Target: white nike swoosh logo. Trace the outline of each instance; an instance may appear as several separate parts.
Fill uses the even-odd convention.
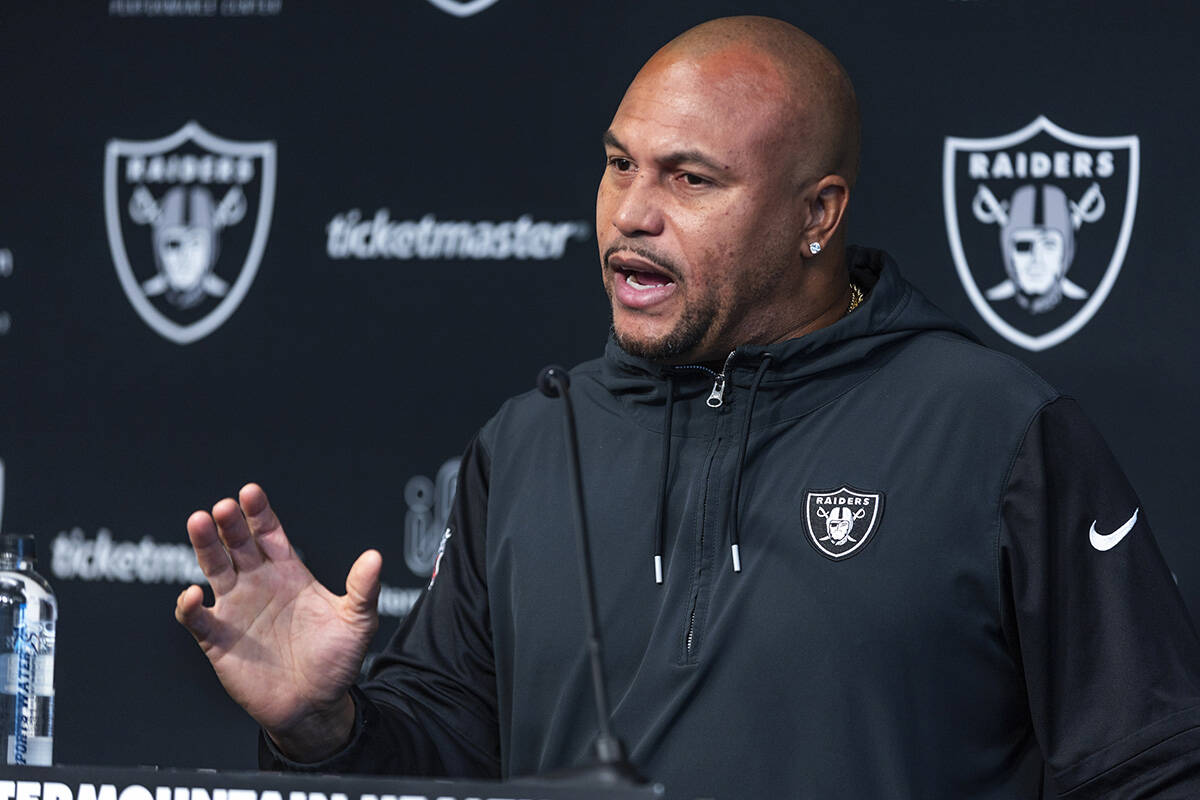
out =
[[[1140,508],[1135,510],[1130,519],[1113,532],[1109,534],[1099,534],[1096,529],[1096,520],[1092,523],[1089,534],[1090,543],[1098,551],[1107,551],[1116,546],[1134,527],[1138,518]]]

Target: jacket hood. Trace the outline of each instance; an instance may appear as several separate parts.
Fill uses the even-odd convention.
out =
[[[748,385],[766,355],[771,359],[764,381],[765,386],[796,381],[873,361],[873,357],[922,332],[939,331],[976,340],[966,328],[949,317],[900,276],[896,262],[882,250],[852,246],[846,251],[851,277],[867,295],[859,308],[831,325],[798,338],[765,346],[753,345],[736,347],[727,371],[727,379],[736,386]],[[695,365],[663,365],[624,352],[611,334],[606,347],[602,380],[610,392],[628,401],[662,404],[665,395],[664,379],[673,375],[679,382],[679,395],[688,396],[710,384],[715,371]]]

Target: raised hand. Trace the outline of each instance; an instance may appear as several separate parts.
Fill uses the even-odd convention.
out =
[[[348,691],[356,679],[369,642],[378,626],[377,604],[381,558],[377,551],[367,550],[353,563],[346,581],[346,595],[336,596],[317,582],[292,549],[263,489],[250,483],[240,490],[238,502],[228,498],[216,503],[211,512],[197,511],[188,518],[187,531],[201,568],[214,590],[215,605],[204,607],[202,589],[194,584],[179,594],[175,618],[191,632],[211,662],[225,689],[268,733],[291,759],[314,762],[339,750],[349,738],[355,713]]]

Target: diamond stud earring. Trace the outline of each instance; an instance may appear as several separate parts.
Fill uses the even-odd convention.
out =
[[[822,249],[821,243],[815,242],[811,242],[809,246],[810,253],[814,255],[818,254]]]

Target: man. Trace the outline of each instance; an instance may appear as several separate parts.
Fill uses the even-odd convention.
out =
[[[573,378],[614,724],[636,766],[678,797],[1039,797],[1046,768],[1069,797],[1196,796],[1200,737],[1200,647],[1131,488],[1078,409],[1017,362],[982,348],[905,283],[884,253],[845,246],[843,219],[857,164],[857,112],[850,82],[834,57],[802,32],[775,19],[719,19],[688,31],[655,54],[631,84],[605,136],[607,159],[597,198],[597,235],[615,331],[604,358],[575,368]],[[586,761],[595,728],[581,625],[558,407],[533,393],[507,402],[467,448],[436,577],[364,684],[353,683],[374,625],[380,556],[369,550],[352,566],[342,598],[320,587],[295,557],[263,492],[254,484],[188,520],[189,536],[217,597],[206,609],[198,586],[181,594],[176,613],[203,647],[229,692],[262,724],[265,767],[513,777]]]

